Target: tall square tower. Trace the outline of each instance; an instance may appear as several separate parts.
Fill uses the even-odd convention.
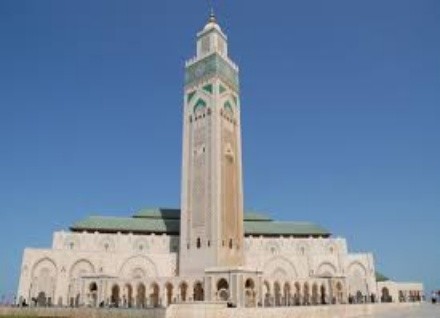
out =
[[[181,207],[180,255],[179,271],[181,275],[202,275],[208,267],[243,266],[243,197],[241,137],[238,67],[228,58],[228,49],[227,38],[212,14],[207,24],[197,35],[197,52],[195,57],[187,61],[185,72],[185,88],[183,118],[183,151]]]

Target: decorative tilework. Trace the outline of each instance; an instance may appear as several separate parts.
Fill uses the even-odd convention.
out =
[[[226,83],[238,92],[239,86],[238,72],[222,57],[218,53],[214,53],[191,65],[186,68],[185,77],[185,85],[191,85],[201,80],[209,77],[218,76]]]
[[[192,98],[193,98],[196,93],[196,91],[191,91],[193,92],[188,93],[187,98],[187,102],[190,102]]]
[[[203,90],[204,90],[209,93],[212,94],[213,92],[213,86],[212,84],[208,84],[208,85],[203,86]]]
[[[230,112],[233,113],[233,109],[231,103],[228,101],[227,100],[224,104],[225,111],[226,110]]]
[[[220,83],[219,88],[219,93],[221,94],[225,92],[226,90],[226,88],[222,85]]]
[[[202,109],[207,106],[206,102],[202,99],[198,99],[195,105],[194,104],[193,112],[195,113],[197,110]]]

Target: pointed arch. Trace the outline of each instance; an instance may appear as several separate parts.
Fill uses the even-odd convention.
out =
[[[233,107],[232,104],[230,100],[226,100],[226,101],[223,106],[224,110],[229,113],[233,115],[234,113]]]
[[[330,277],[335,276],[337,272],[337,268],[335,265],[330,262],[326,261],[324,261],[318,266],[316,271],[317,275],[322,276]]]
[[[153,260],[151,260],[148,256],[144,255],[136,255],[131,257],[130,257],[123,262],[118,272],[121,277],[125,277],[127,278],[131,277],[135,274],[141,275],[145,277],[147,276],[156,277],[158,276],[157,267]]]
[[[197,112],[202,110],[206,108],[207,106],[207,104],[205,100],[201,98],[198,98],[193,107],[193,113],[197,113]]]
[[[90,274],[95,272],[95,268],[93,264],[88,260],[84,258],[82,258],[75,261],[70,268],[69,273],[69,277],[70,279],[74,279],[78,278],[82,275],[86,274]]]
[[[348,267],[347,273],[348,275],[348,287],[350,295],[355,296],[356,294],[357,298],[362,298],[362,296],[366,296],[368,292],[367,284],[366,279],[367,271],[364,265],[358,261],[353,261]]]
[[[285,273],[287,279],[288,278],[294,278],[298,277],[298,274],[296,268],[292,262],[284,256],[278,255],[268,260],[263,267],[265,273],[266,273],[271,276],[278,273],[278,274]]]
[[[358,269],[363,276],[366,276],[367,274],[367,270],[364,264],[363,265],[360,261],[356,260],[356,261],[351,262],[347,268],[348,270],[346,271],[350,273]]]
[[[54,269],[55,273],[58,273],[58,268],[54,260],[53,260],[47,256],[40,259],[36,262],[35,262],[33,266],[32,265],[31,277],[34,277],[37,268],[40,267],[46,263]]]

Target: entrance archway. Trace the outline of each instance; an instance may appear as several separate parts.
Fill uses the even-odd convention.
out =
[[[126,287],[126,301],[125,299],[126,304],[123,304],[129,308],[131,308],[133,304],[133,289],[131,285],[132,284],[126,284],[125,289]]]
[[[264,300],[264,306],[270,306],[271,304],[271,293],[270,286],[269,282],[265,281],[264,282],[263,286]]]
[[[306,305],[310,305],[310,296],[309,285],[306,281],[306,283],[304,283],[303,292],[303,304]]]
[[[167,305],[168,305],[172,304],[173,300],[172,298],[173,296],[173,285],[171,283],[167,283],[165,287],[166,289],[166,295]]]
[[[316,283],[315,282],[312,286],[312,303],[313,305],[317,305],[318,303],[318,287]]]
[[[389,292],[389,289],[387,287],[383,287],[382,289],[381,302],[388,303],[388,302],[392,302],[392,298]]]
[[[277,282],[275,282],[274,285],[274,292],[275,302],[275,306],[281,306],[281,296],[282,298],[281,292],[281,288],[279,283]]]
[[[291,289],[290,284],[286,282],[284,285],[283,292],[284,290],[284,305],[286,306],[290,306],[291,304]]]
[[[225,278],[224,280],[222,277],[217,283],[217,291],[218,299],[222,301],[228,301],[229,299],[229,285]]]
[[[203,301],[204,299],[204,291],[203,286],[201,282],[196,282],[193,289],[193,297],[194,301]]]
[[[294,303],[297,306],[301,305],[301,286],[299,282],[297,282],[293,285],[295,286]]]
[[[321,285],[320,292],[321,290],[321,304],[325,304],[327,303],[326,298],[327,298],[326,293],[326,289],[324,285]]]
[[[152,283],[150,287],[151,292],[150,293],[150,304],[154,307],[158,307],[159,305],[159,287],[157,283]]]
[[[250,278],[248,278],[245,283],[245,306],[248,307],[255,307],[256,305],[256,300],[255,285],[254,281]]]
[[[180,300],[184,302],[187,300],[187,296],[188,284],[186,282],[182,282],[179,287],[180,289]]]
[[[145,306],[146,292],[146,288],[144,284],[140,282],[137,288],[136,305],[139,308],[144,308]]]
[[[45,292],[39,292],[37,297],[36,299],[36,303],[38,307],[45,307],[48,303],[47,299],[46,294]]]
[[[118,285],[116,284],[112,286],[111,299],[111,306],[118,307],[119,307],[120,303],[120,289]]]
[[[89,286],[90,299],[90,303],[92,307],[96,307],[97,305],[98,288],[96,282],[91,282]]]
[[[339,304],[343,303],[343,287],[341,283],[342,282],[337,282],[336,287],[336,302]]]

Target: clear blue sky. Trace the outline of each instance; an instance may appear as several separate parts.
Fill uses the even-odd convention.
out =
[[[231,56],[241,67],[244,181],[246,207],[270,212],[277,219],[314,221],[328,228],[337,236],[347,237],[351,251],[372,251],[376,258],[377,269],[397,280],[423,280],[429,290],[440,285],[440,0],[308,1],[216,1],[218,19],[229,38]],[[181,153],[183,62],[195,52],[195,35],[205,23],[208,13],[206,1],[112,1],[108,0],[44,1],[2,0],[0,5],[0,294],[15,292],[23,249],[28,246],[49,248],[53,231],[67,228],[73,222],[92,214],[126,216],[143,207],[154,206],[179,206]]]

